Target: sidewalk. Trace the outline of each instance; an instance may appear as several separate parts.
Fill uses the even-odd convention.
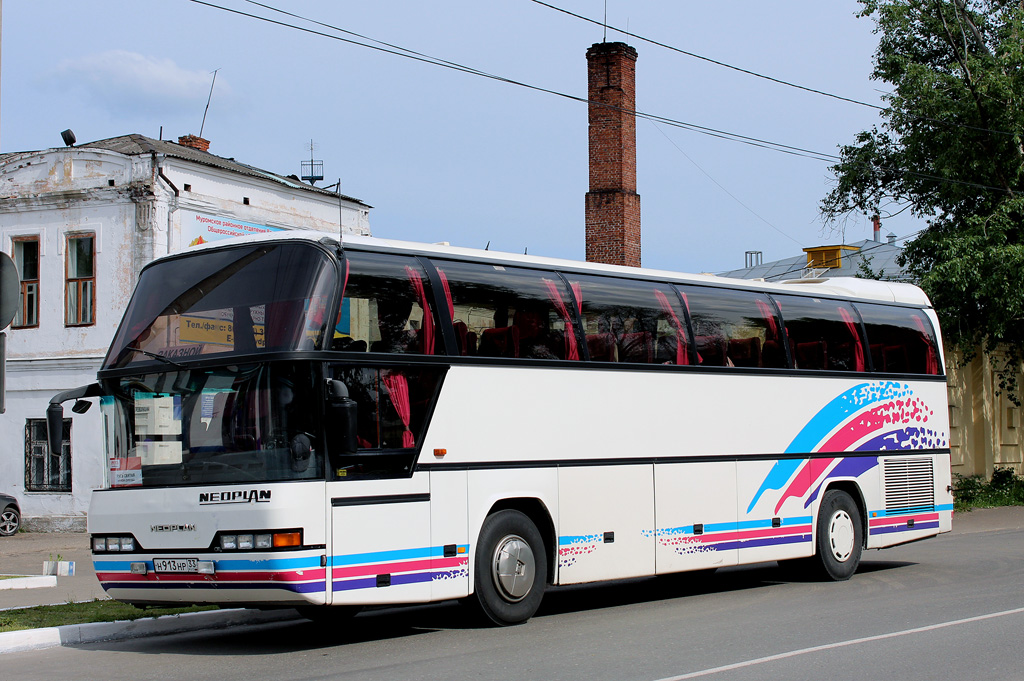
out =
[[[70,577],[57,576],[57,586],[26,589],[0,589],[0,609],[103,599],[107,597],[95,577],[89,549],[89,535],[82,533],[23,533],[10,537],[0,538],[0,574],[41,575],[44,560],[69,560],[75,562],[75,575]],[[233,609],[127,622],[86,624],[18,632],[0,633],[0,653],[108,640],[114,640],[291,619],[297,617],[293,610],[266,611]],[[1019,529],[1024,529],[1024,506],[977,510],[954,514],[953,534]]]
[[[13,536],[0,538],[0,574],[41,575],[43,571],[43,562],[49,560],[75,561],[75,573],[73,577],[57,577],[57,587],[29,589],[0,589],[0,610],[17,607],[57,604],[107,598],[94,574],[89,547],[89,535],[84,533],[20,533]]]
[[[20,533],[13,536],[0,538],[0,574],[42,575],[44,560],[75,561],[75,576],[56,576],[56,586],[38,588],[0,589],[0,610],[35,606],[61,604],[108,598],[95,576],[89,542],[89,535],[85,533]],[[0,633],[0,653],[42,649],[57,646],[151,636],[294,619],[298,615],[291,609],[265,611],[241,609],[229,609],[120,622],[71,625],[50,628]]]

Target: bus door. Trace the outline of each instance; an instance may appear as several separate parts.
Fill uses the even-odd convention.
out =
[[[328,548],[333,604],[351,604],[424,602],[430,600],[431,592],[430,493],[429,472],[412,473],[418,451],[416,438],[410,425],[410,410],[415,414],[419,407],[410,404],[410,388],[415,372],[387,368],[340,366],[330,367],[331,378],[344,383],[357,406],[358,448],[354,454],[332,457],[328,476],[326,501],[331,531],[331,544]]]

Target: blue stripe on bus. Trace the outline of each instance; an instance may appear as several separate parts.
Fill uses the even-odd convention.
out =
[[[896,511],[889,511],[882,509],[871,512],[871,518],[882,517],[895,517],[914,514],[933,512],[945,512],[954,510],[953,504],[943,504],[939,505],[925,505],[917,507],[913,507]]]
[[[437,558],[444,557],[444,546],[435,546],[410,549],[388,550],[355,554],[335,555],[331,556],[331,562],[333,566],[342,566],[427,558]],[[458,555],[468,555],[469,544],[457,545],[457,549],[463,549]]]

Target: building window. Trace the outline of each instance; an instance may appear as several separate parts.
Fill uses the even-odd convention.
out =
[[[77,234],[68,236],[67,242],[66,295],[66,326],[91,325],[95,323],[95,234]]]
[[[20,282],[20,305],[17,313],[13,321],[13,328],[30,328],[38,326],[39,299],[39,237],[24,237],[13,239],[13,258],[19,274]]]
[[[26,420],[25,441],[25,455],[26,459],[25,486],[26,491],[71,493],[72,489],[71,460],[71,419],[66,417],[63,421],[62,444],[60,454],[54,455],[48,452],[46,419],[30,419]]]

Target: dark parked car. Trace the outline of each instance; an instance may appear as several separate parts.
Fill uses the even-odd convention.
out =
[[[0,521],[0,536],[10,536],[16,534],[20,526],[21,516],[19,504],[14,497],[6,494],[0,493]]]

